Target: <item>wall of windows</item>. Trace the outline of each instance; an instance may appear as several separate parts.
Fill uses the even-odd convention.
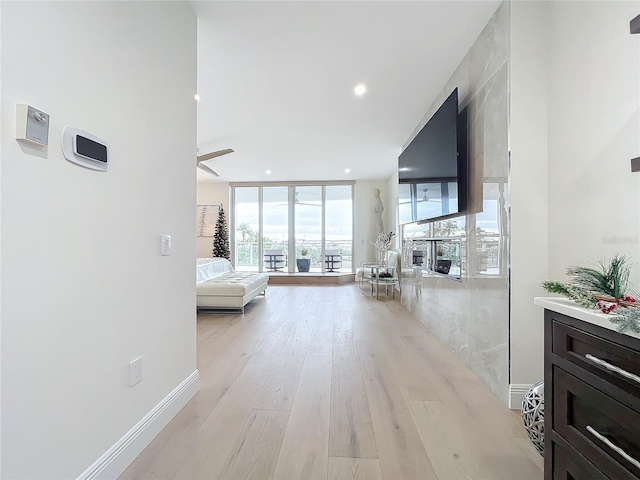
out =
[[[230,233],[233,259],[236,270],[253,271],[268,271],[264,264],[265,252],[271,253],[275,250],[281,250],[287,261],[281,271],[292,273],[298,271],[296,259],[305,258],[310,260],[309,271],[318,273],[326,270],[324,259],[327,251],[338,251],[342,256],[341,272],[353,272],[353,183],[301,184],[271,184],[253,185],[231,184],[231,202]]]

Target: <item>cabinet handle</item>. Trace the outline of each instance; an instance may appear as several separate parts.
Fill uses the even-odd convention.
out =
[[[640,377],[625,370],[609,363],[594,356],[590,354],[586,354],[585,357],[589,360],[628,379],[640,384]]]
[[[590,433],[610,448],[622,456],[626,460],[640,470],[640,462],[628,454],[620,447],[611,442],[611,441],[598,432],[592,427],[588,425],[586,428]]]

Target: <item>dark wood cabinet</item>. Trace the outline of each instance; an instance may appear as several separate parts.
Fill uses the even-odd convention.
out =
[[[623,480],[640,478],[640,339],[583,320],[545,309],[545,479],[598,479]]]

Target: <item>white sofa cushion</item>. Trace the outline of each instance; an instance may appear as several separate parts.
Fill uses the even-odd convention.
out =
[[[269,278],[268,274],[262,273],[236,272],[229,272],[206,281],[196,286],[198,296],[232,296],[241,297],[263,285],[265,288]]]
[[[196,265],[196,285],[228,272],[234,271],[233,267],[227,259],[223,258],[198,258]]]

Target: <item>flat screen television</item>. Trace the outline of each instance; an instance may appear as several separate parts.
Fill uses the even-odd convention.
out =
[[[467,196],[467,114],[466,109],[458,113],[458,89],[456,88],[449,96],[404,150],[398,158],[399,198],[399,218],[400,224],[429,221],[458,215],[466,210]]]

